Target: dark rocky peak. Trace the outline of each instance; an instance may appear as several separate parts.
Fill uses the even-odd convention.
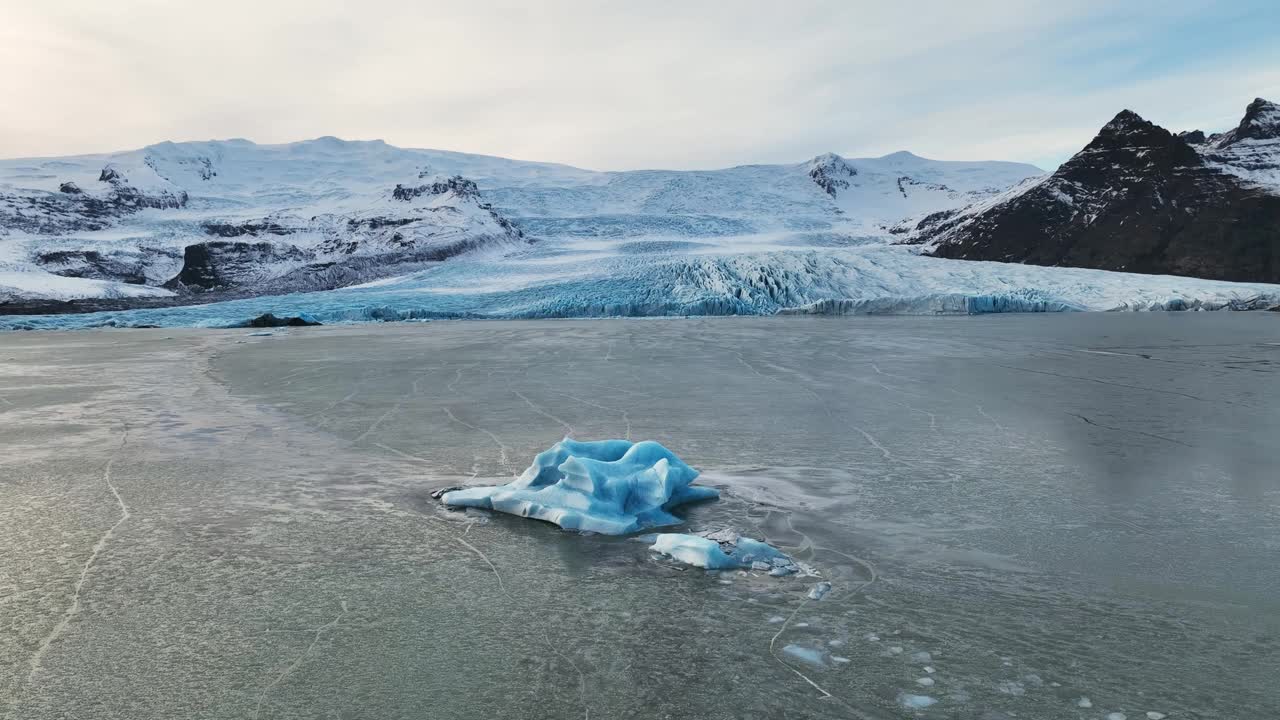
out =
[[[121,173],[114,167],[110,165],[106,165],[102,170],[98,179],[99,182],[120,183],[124,182],[124,179]]]
[[[857,170],[839,155],[832,153],[826,153],[813,158],[808,164],[808,175],[814,182],[828,194],[835,197],[839,189],[847,189],[849,185],[848,179],[857,176]]]
[[[61,193],[76,195],[83,194],[83,190],[74,182],[67,181],[60,184],[59,189]]]
[[[1224,134],[1218,141],[1219,148],[1244,140],[1271,140],[1280,139],[1280,105],[1257,97],[1247,108],[1245,114],[1240,123],[1235,129]]]
[[[1183,131],[1177,134],[1179,138],[1190,144],[1202,144],[1206,142],[1206,135],[1202,130],[1196,129],[1198,130]]]
[[[406,186],[398,183],[391,194],[394,199],[402,201],[411,201],[422,196],[435,196],[451,192],[461,198],[478,199],[480,194],[478,187],[473,181],[458,175],[446,179],[416,186]]]
[[[1128,110],[1123,110],[1114,117],[1085,148],[1062,165],[1055,175],[1076,182],[1089,184],[1104,183],[1109,179],[1153,171],[1167,173],[1176,169],[1203,166],[1201,158],[1186,140]]]

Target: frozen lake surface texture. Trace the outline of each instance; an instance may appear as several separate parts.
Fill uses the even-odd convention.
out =
[[[306,328],[274,331],[175,329],[0,334],[0,717],[14,720],[196,718],[1036,718],[1272,718],[1280,706],[1280,472],[1280,318],[1272,313],[1145,313],[1032,316],[445,322]],[[660,533],[729,529],[768,542],[821,574],[819,578],[688,567],[627,536],[573,534],[548,523],[474,509],[448,511],[429,494],[448,485],[502,485],[561,438],[656,440],[698,471],[720,499],[672,508],[683,523]]]

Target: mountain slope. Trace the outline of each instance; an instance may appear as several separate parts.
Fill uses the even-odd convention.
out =
[[[1280,282],[1280,168],[1280,107],[1258,98],[1234,131],[1206,138],[1198,131],[1177,136],[1125,110],[1103,127],[1096,138],[1051,175],[1025,183],[1005,193],[956,212],[928,216],[915,227],[912,236],[936,257],[986,260],[1181,275],[1237,281]]]

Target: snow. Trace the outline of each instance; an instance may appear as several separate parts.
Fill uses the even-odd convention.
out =
[[[173,296],[172,292],[165,289],[119,282],[56,275],[34,267],[20,267],[0,265],[0,302],[10,299],[68,300],[88,298],[136,298]]]
[[[566,438],[539,454],[519,478],[505,485],[468,488],[445,493],[441,499],[447,506],[474,507],[548,521],[567,529],[613,535],[627,534],[646,528],[678,524],[680,520],[668,512],[671,508],[688,502],[719,497],[716,489],[690,485],[699,474],[659,443],[651,441],[634,443],[623,440],[580,442]]]

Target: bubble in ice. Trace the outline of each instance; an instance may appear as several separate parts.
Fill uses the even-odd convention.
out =
[[[898,702],[903,706],[910,709],[922,709],[927,708],[937,703],[936,699],[932,697],[924,695],[917,695],[904,692],[898,695]]]
[[[806,663],[817,666],[825,666],[824,655],[822,651],[794,644],[788,644],[783,648],[783,652],[789,656]]]

